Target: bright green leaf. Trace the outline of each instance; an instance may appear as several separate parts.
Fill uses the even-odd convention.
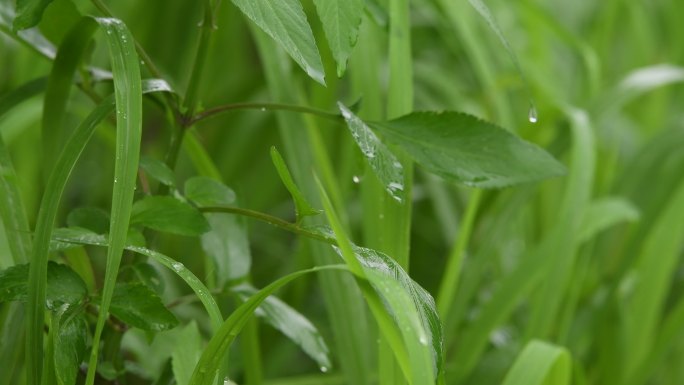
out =
[[[389,194],[395,199],[402,203],[405,199],[404,172],[403,167],[400,161],[369,127],[366,123],[359,118],[341,103],[337,104],[351,132],[352,136],[374,172]]]
[[[187,385],[189,382],[195,367],[202,353],[202,339],[197,324],[193,320],[182,329],[179,334],[176,347],[172,353],[172,365],[174,377],[177,385]]]
[[[175,176],[173,172],[165,163],[154,158],[143,156],[140,160],[140,166],[145,172],[147,176],[165,185],[170,186],[175,186]]]
[[[266,298],[262,304],[256,309],[255,314],[262,318],[272,326],[280,331],[297,345],[322,368],[331,368],[331,364],[327,345],[315,326],[304,316],[275,296],[272,295]],[[242,284],[231,289],[235,292],[244,300],[257,293],[257,289],[247,284]]]
[[[209,230],[209,226],[207,222],[200,212],[190,205],[172,197],[166,196],[148,196],[134,203],[131,218],[130,225],[141,225],[159,231],[182,235],[193,236],[200,235]]]
[[[78,304],[87,296],[87,288],[80,276],[67,266],[50,261],[48,264],[47,275],[47,288],[46,307],[51,310],[55,310],[64,304],[73,305]],[[26,301],[28,290],[28,280],[29,264],[22,264],[13,266],[0,272],[0,302],[19,301]]]
[[[362,19],[364,8],[364,0],[314,0],[315,5],[329,44],[330,48],[337,63],[337,74],[339,78],[345,73],[347,61],[357,40],[359,29]]]
[[[281,0],[276,3],[270,0],[231,0],[235,5],[240,8],[242,12],[272,38],[300,65],[309,76],[321,84],[325,85],[324,72],[319,53],[311,29],[299,0]]]
[[[527,344],[518,357],[504,379],[503,385],[565,385],[570,384],[571,374],[571,360],[570,355],[566,349],[538,340],[532,340]]]
[[[184,191],[186,198],[201,206],[223,206],[235,203],[236,197],[234,191],[220,182],[209,177],[201,176],[196,176],[187,180],[184,185]]]
[[[449,180],[480,188],[497,188],[559,176],[565,174],[565,167],[542,149],[515,136],[506,130],[467,114],[456,112],[416,112],[391,121],[368,123],[371,127],[383,134],[387,139],[397,144],[419,164],[428,170]]]
[[[111,313],[122,321],[130,325],[144,330],[153,331],[161,331],[171,329],[178,325],[178,321],[174,315],[163,305],[158,295],[147,286],[141,283],[135,282],[117,283],[112,298],[110,308]]]
[[[54,339],[54,362],[56,375],[59,385],[75,385],[80,365],[85,356],[88,330],[88,326],[81,310],[76,313],[67,311],[59,315],[58,323],[55,325],[57,332]]]
[[[323,211],[314,208],[307,200],[296,185],[282,157],[275,147],[271,147],[271,157],[274,165],[279,175],[281,180],[290,193],[295,203],[297,223],[299,223],[303,217],[317,215]]]
[[[70,227],[78,227],[87,229],[99,234],[103,234],[109,231],[109,213],[102,209],[94,207],[83,207],[72,210],[67,217],[67,225]]]
[[[17,0],[16,5],[16,10],[17,14],[13,22],[13,29],[16,31],[26,29],[34,26],[39,23],[46,8],[53,0]]]

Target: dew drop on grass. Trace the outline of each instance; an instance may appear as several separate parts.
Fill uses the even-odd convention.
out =
[[[181,271],[185,268],[183,264],[183,263],[178,262],[174,262],[173,264],[172,262],[172,267],[176,272],[180,272]]]
[[[535,106],[533,105],[531,105],[528,114],[528,119],[530,123],[537,123],[538,119],[538,114]]]
[[[421,335],[419,339],[419,342],[423,345],[428,345],[428,340],[426,336],[425,335]]]
[[[358,176],[354,175],[352,178],[352,180],[355,184],[359,184],[361,180],[362,179]]]
[[[266,108],[265,107],[261,107],[260,110],[260,111],[265,112],[266,110]]]
[[[321,365],[320,370],[322,373],[326,373],[328,370],[328,368],[324,366],[322,366]]]

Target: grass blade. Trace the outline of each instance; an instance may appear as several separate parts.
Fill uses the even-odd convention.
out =
[[[194,371],[189,383],[191,385],[203,385],[210,384],[213,380],[222,362],[222,358],[233,341],[259,306],[267,297],[286,284],[297,278],[309,273],[325,270],[346,270],[342,265],[328,265],[300,271],[285,276],[273,282],[259,291],[236,309],[222,325],[210,340],[201,357]]]
[[[571,367],[571,359],[569,354],[566,349],[538,340],[533,340],[528,343],[519,355],[512,367],[507,374],[502,385],[566,385],[570,384]]]

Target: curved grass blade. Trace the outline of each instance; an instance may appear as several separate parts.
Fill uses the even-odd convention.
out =
[[[322,372],[327,372],[331,367],[331,363],[329,355],[329,350],[327,345],[317,329],[308,319],[274,295],[266,298],[262,304],[256,309],[255,314],[263,319],[272,326],[281,332],[296,344],[320,366]],[[242,284],[231,289],[240,296],[244,302],[251,296],[257,293],[257,289],[248,284]]]
[[[563,175],[566,169],[547,152],[535,145],[519,138],[504,129],[470,115],[458,112],[416,112],[390,121],[369,123],[369,126],[382,133],[389,140],[396,143],[419,164],[428,170],[449,180],[480,188],[498,188]]]
[[[214,379],[218,370],[222,363],[222,358],[233,341],[261,303],[270,295],[281,287],[295,279],[309,273],[330,270],[346,270],[344,266],[340,265],[328,265],[313,268],[292,273],[277,280],[260,290],[236,309],[226,321],[225,321],[211,339],[204,351],[194,371],[189,383],[191,385],[203,385],[210,384]]]
[[[634,222],[638,220],[640,216],[638,208],[629,201],[618,197],[610,197],[594,201],[588,207],[583,217],[578,240],[581,243],[588,241],[602,231],[622,222]]]
[[[309,76],[320,84],[325,85],[325,76],[323,67],[311,28],[299,0],[282,0],[276,3],[269,0],[231,0],[243,13],[272,38],[294,59]]]
[[[525,347],[519,355],[503,381],[503,385],[566,385],[570,384],[571,372],[572,367],[570,353],[564,348],[560,347],[538,340],[532,340]]]
[[[75,73],[84,53],[88,47],[92,36],[97,28],[97,24],[92,18],[84,17],[72,28],[64,38],[58,49],[48,80],[44,101],[42,119],[42,134],[44,165],[53,165],[66,136],[63,124],[67,104]],[[50,170],[49,166],[45,171],[47,176]]]
[[[407,289],[398,278],[399,270],[391,271],[385,261],[380,260],[379,253],[375,253],[374,258],[359,258],[353,245],[346,235],[328,197],[319,181],[316,178],[325,211],[336,238],[339,247],[338,252],[346,262],[351,272],[358,278],[357,282],[378,324],[381,333],[391,348],[399,366],[410,384],[414,385],[435,383],[438,365],[430,347],[429,338],[415,304]]]
[[[28,220],[17,182],[15,170],[8,151],[0,135],[0,215],[14,264],[25,263],[29,262],[32,245]],[[0,99],[0,118],[15,106],[40,93],[45,87],[46,81],[43,77],[27,83]]]
[[[337,63],[337,76],[342,77],[346,69],[347,61],[357,40],[364,9],[364,0],[314,0],[315,6],[323,27],[330,48]]]
[[[213,329],[217,330],[223,321],[220,310],[209,290],[196,276],[181,263],[161,253],[143,247],[128,245],[125,249],[153,259],[179,276],[195,292],[207,311]],[[107,241],[104,235],[100,235],[84,229],[57,229],[52,237],[53,245],[58,246],[62,243],[108,247]]]

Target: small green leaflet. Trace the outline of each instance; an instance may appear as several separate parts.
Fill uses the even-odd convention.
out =
[[[202,353],[202,338],[197,325],[194,319],[182,329],[178,337],[177,344],[172,353],[172,368],[175,380],[177,385],[187,385],[189,382],[195,367]]]
[[[124,283],[117,283],[112,298],[109,312],[122,321],[130,325],[144,330],[153,331],[159,331],[168,330],[178,325],[178,321],[174,315],[165,307],[154,291],[144,284],[139,282],[128,282]]]
[[[141,225],[159,231],[182,235],[193,236],[201,235],[210,229],[207,222],[200,212],[190,205],[172,197],[166,196],[148,196],[134,203],[131,216],[131,225]]]
[[[311,28],[299,0],[280,0],[276,2],[269,0],[231,0],[235,5],[250,19],[280,45],[301,67],[308,75],[320,84],[325,85],[324,70]]]
[[[223,206],[235,203],[236,197],[235,192],[219,181],[205,176],[196,176],[187,180],[184,185],[184,191],[186,198],[201,206]]]
[[[54,318],[53,325],[57,331],[54,341],[54,358],[55,372],[59,385],[71,385],[76,383],[79,367],[85,356],[87,340],[88,328],[87,323],[83,314],[83,309],[78,309],[74,312],[68,311],[61,312],[58,316]]]
[[[108,212],[102,209],[94,207],[82,207],[72,210],[67,217],[67,225],[70,227],[78,227],[87,229],[99,234],[107,233],[109,229],[109,222],[110,220]]]
[[[347,61],[356,42],[358,37],[359,27],[361,23],[364,9],[364,0],[314,0],[315,5],[331,50],[337,63],[337,73],[338,77],[342,77],[346,69]]]
[[[74,305],[81,303],[85,298],[87,294],[87,288],[81,277],[68,266],[49,261],[47,268],[47,276],[46,307],[51,310],[58,310],[63,304]],[[13,266],[0,272],[0,302],[19,301],[26,301],[28,290],[28,282],[29,264],[22,264]]]
[[[147,156],[143,156],[140,160],[139,167],[145,172],[147,176],[165,185],[170,186],[175,186],[175,177],[173,172],[165,163],[161,161]]]
[[[53,0],[16,0],[16,12],[17,14],[13,22],[13,30],[17,31],[33,27],[39,23],[45,9]]]

